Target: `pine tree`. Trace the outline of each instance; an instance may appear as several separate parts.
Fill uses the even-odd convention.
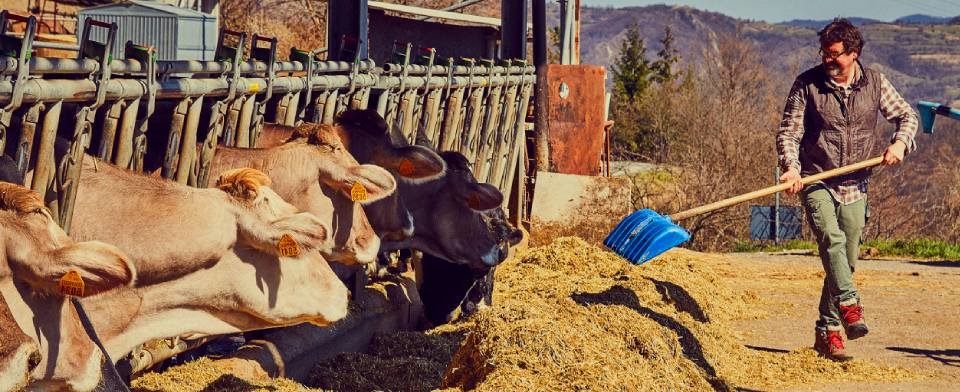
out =
[[[658,83],[663,83],[672,81],[676,79],[676,75],[673,70],[674,65],[679,61],[678,51],[674,47],[674,37],[670,26],[666,26],[664,31],[665,35],[661,41],[662,49],[657,53],[658,59],[653,62],[653,80]]]
[[[612,70],[614,85],[618,96],[632,102],[642,95],[645,90],[650,86],[650,80],[653,70],[650,61],[646,59],[646,50],[644,42],[640,35],[638,25],[635,23],[626,30],[626,36],[621,44],[619,56],[615,61]]]

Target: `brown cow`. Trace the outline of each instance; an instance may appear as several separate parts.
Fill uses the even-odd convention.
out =
[[[323,222],[329,222],[333,229],[332,236],[334,248],[323,255],[330,260],[345,264],[369,263],[375,260],[381,242],[373,231],[362,206],[386,198],[395,192],[396,183],[390,173],[375,165],[361,165],[348,153],[333,132],[311,131],[312,136],[279,146],[265,149],[246,149],[218,147],[211,166],[211,175],[216,175],[224,170],[236,167],[251,167],[262,171],[272,178],[274,190],[282,197],[304,211],[314,214]],[[358,202],[354,201],[352,196],[357,186],[366,195]]]
[[[307,123],[297,127],[284,126],[273,124],[265,124],[257,145],[264,146],[277,146],[293,140],[305,140],[309,143],[322,143],[329,140],[339,142],[358,162],[380,166],[388,171],[399,181],[406,181],[416,183],[432,180],[442,175],[445,169],[444,161],[431,149],[419,146],[394,147],[382,134],[353,133],[341,126],[320,125]],[[390,197],[371,203],[364,204],[364,210],[372,226],[380,238],[387,241],[399,241],[413,236],[414,219],[403,205],[398,193],[394,193]]]
[[[415,227],[407,238],[394,240],[385,235],[380,251],[389,251],[406,248],[415,248],[454,263],[466,265],[478,270],[483,270],[497,264],[506,258],[509,246],[520,241],[521,233],[491,212],[501,206],[504,197],[495,186],[477,183],[464,156],[454,152],[442,152],[441,164],[433,163],[431,156],[438,156],[431,150],[422,146],[395,147],[391,144],[386,123],[374,110],[350,110],[339,114],[335,131],[358,161],[382,166],[398,177],[397,198],[389,208],[366,209],[371,221],[389,220],[398,215],[409,215]],[[298,128],[265,125],[262,133],[263,141],[269,143],[302,133],[305,125]],[[397,149],[405,149],[421,157],[411,164],[395,158]],[[412,174],[403,177],[400,172]],[[435,170],[445,167],[445,172]]]
[[[168,279],[168,274],[181,274],[184,267],[199,268],[216,263],[221,256],[236,248],[252,248],[277,256],[279,240],[287,233],[305,250],[315,249],[325,252],[333,248],[330,228],[310,213],[302,213],[265,187],[260,201],[253,203],[232,196],[216,189],[197,189],[170,181],[130,172],[86,156],[83,163],[74,212],[71,235],[78,240],[105,240],[117,246],[133,258],[138,270],[145,276],[138,283],[145,285]]]
[[[337,278],[315,247],[303,246],[299,257],[277,257],[275,249],[264,251],[243,233],[241,220],[257,218],[255,211],[260,211],[258,220],[286,222],[299,214],[266,186],[263,174],[243,169],[228,173],[217,183],[231,193],[233,197],[215,189],[197,189],[109,168],[105,172],[118,171],[111,176],[98,177],[102,183],[88,181],[87,185],[107,186],[135,203],[113,199],[110,204],[147,205],[151,210],[129,220],[144,225],[141,230],[167,242],[157,250],[175,256],[168,248],[203,248],[205,240],[222,241],[220,236],[206,236],[211,232],[235,238],[234,243],[212,258],[170,260],[165,269],[155,261],[134,260],[138,268],[143,261],[136,287],[117,290],[85,299],[83,303],[97,333],[111,358],[119,358],[139,344],[150,340],[178,336],[194,338],[310,322],[319,325],[327,325],[346,316],[348,296],[346,288]],[[30,388],[91,390],[100,379],[100,355],[94,348],[80,344],[88,341],[72,307],[66,306],[61,298],[31,295],[29,287],[18,284],[3,288],[4,297],[17,299],[19,306],[11,305],[20,327],[44,345],[44,359],[33,373]],[[218,217],[223,211],[246,209],[251,216],[230,221]],[[135,236],[135,227],[111,229],[129,246],[130,238]],[[122,209],[110,207],[104,213],[109,216]],[[218,200],[210,193],[218,193],[232,201]],[[194,240],[184,237],[182,232],[202,237]],[[307,232],[324,232],[321,225]],[[260,229],[268,234],[272,228]],[[270,237],[253,235],[259,239]],[[134,252],[143,253],[143,247]]]
[[[131,261],[116,247],[94,241],[77,243],[71,239],[55,224],[36,193],[14,184],[0,182],[0,288],[3,292],[0,302],[0,390],[5,391],[23,387],[27,380],[29,372],[37,367],[41,360],[38,341],[26,334],[10,310],[22,308],[23,302],[18,293],[14,281],[15,277],[21,287],[35,298],[61,298],[56,283],[68,271],[77,271],[86,283],[84,294],[91,295],[113,288],[132,284],[136,275]],[[64,363],[64,368],[76,366],[85,367],[85,363]],[[91,342],[78,341],[73,344],[93,347]]]

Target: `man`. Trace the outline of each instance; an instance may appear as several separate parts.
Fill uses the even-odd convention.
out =
[[[918,126],[917,115],[883,75],[859,62],[865,41],[858,29],[845,19],[836,19],[818,33],[822,63],[798,76],[787,99],[777,139],[779,163],[784,173],[780,178],[781,183],[794,183],[787,193],[799,195],[819,247],[819,253],[826,274],[821,295],[814,348],[825,357],[840,361],[850,359],[844,352],[842,329],[851,341],[868,333],[859,296],[852,279],[858,255],[860,241],[867,214],[867,187],[870,170],[866,169],[804,187],[799,181],[801,177],[866,160],[874,156],[877,143],[878,113],[888,121],[897,124],[897,128],[883,154],[883,164],[887,166],[900,163],[906,153],[915,150],[914,136]]]

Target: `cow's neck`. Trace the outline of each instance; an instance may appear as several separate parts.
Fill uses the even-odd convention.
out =
[[[194,286],[195,280],[181,278],[172,281],[135,289],[125,289],[115,290],[103,295],[87,298],[83,302],[93,326],[111,357],[115,360],[124,355],[140,344],[147,341],[192,334],[197,336],[239,332],[239,329],[212,315],[204,309],[206,304],[200,302],[206,295],[198,296],[198,292],[205,289]]]

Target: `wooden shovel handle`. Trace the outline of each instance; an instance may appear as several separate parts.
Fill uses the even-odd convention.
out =
[[[671,220],[678,221],[712,211],[741,203],[747,201],[766,196],[789,189],[793,183],[783,183],[781,184],[726,199],[706,205],[677,213],[670,216]],[[880,156],[861,162],[837,168],[806,177],[800,180],[804,185],[871,167],[876,166],[882,163],[884,157]]]

